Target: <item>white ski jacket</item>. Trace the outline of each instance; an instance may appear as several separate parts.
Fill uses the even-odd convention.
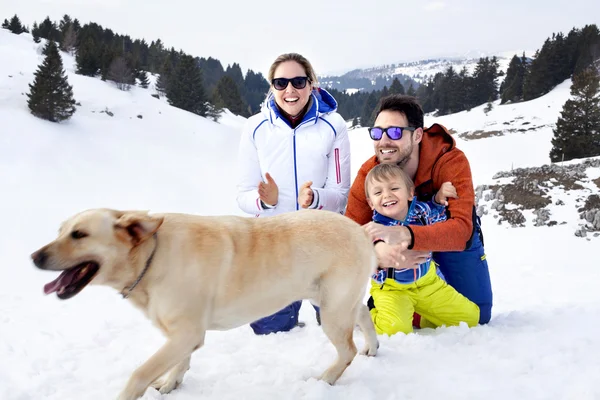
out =
[[[280,113],[271,94],[263,105],[261,112],[248,119],[240,139],[238,159],[239,174],[237,203],[242,210],[257,217],[274,215],[301,209],[297,202],[300,186],[307,181],[311,181],[314,198],[310,208],[327,210],[344,214],[351,182],[350,148],[346,124],[343,118],[337,112],[337,102],[326,90],[319,88],[312,91],[312,104],[300,124],[294,129]],[[265,174],[268,172],[278,186],[279,194],[277,205],[271,209],[262,207],[258,193],[258,185],[260,181],[266,181]]]

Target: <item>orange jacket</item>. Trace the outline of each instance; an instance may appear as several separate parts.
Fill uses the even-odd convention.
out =
[[[431,200],[444,182],[449,181],[455,186],[459,199],[449,199],[449,205],[447,209],[448,217],[446,221],[427,226],[411,226],[414,238],[414,242],[410,248],[417,250],[442,251],[463,251],[471,236],[473,225],[473,211],[475,196],[469,162],[463,152],[455,147],[455,142],[453,138],[442,125],[435,124],[425,130],[419,152],[419,164],[415,179],[415,193],[420,200]],[[379,162],[374,155],[362,165],[351,187],[345,215],[362,225],[372,220],[372,211],[367,202],[364,187],[364,183],[367,173]]]

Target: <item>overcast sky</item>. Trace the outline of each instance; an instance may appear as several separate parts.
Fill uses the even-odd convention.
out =
[[[237,61],[245,72],[248,67],[265,75],[271,62],[280,54],[286,52],[300,52],[311,61],[318,74],[337,73],[359,68],[446,55],[458,55],[473,51],[490,53],[538,49],[553,32],[567,32],[574,27],[580,28],[587,24],[600,24],[600,0],[433,0],[361,0],[331,1],[299,0],[292,2],[273,0],[217,0],[211,1],[169,0],[0,0],[0,19],[9,18],[16,13],[26,25],[42,21],[47,15],[58,22],[65,13],[85,24],[92,21],[121,34],[150,41],[160,37],[166,45],[196,56],[218,58],[224,66]]]

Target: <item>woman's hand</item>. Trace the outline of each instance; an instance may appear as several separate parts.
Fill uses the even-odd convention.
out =
[[[303,208],[307,208],[312,204],[314,197],[314,193],[310,186],[312,185],[312,181],[306,181],[301,187],[299,193],[298,200],[298,204]]]
[[[266,183],[261,181],[258,185],[258,191],[260,200],[264,203],[271,206],[275,206],[278,201],[278,186],[268,172],[265,174],[266,179]]]

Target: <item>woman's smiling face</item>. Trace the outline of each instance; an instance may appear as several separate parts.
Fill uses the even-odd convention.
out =
[[[305,87],[301,89],[297,89],[289,82],[284,90],[278,90],[272,87],[276,103],[284,112],[293,117],[297,116],[305,107],[309,100],[312,88],[312,84],[308,81]],[[274,75],[274,79],[279,78],[285,78],[289,79],[297,77],[307,77],[307,74],[303,67],[298,63],[294,61],[287,61],[280,64],[275,71]]]

